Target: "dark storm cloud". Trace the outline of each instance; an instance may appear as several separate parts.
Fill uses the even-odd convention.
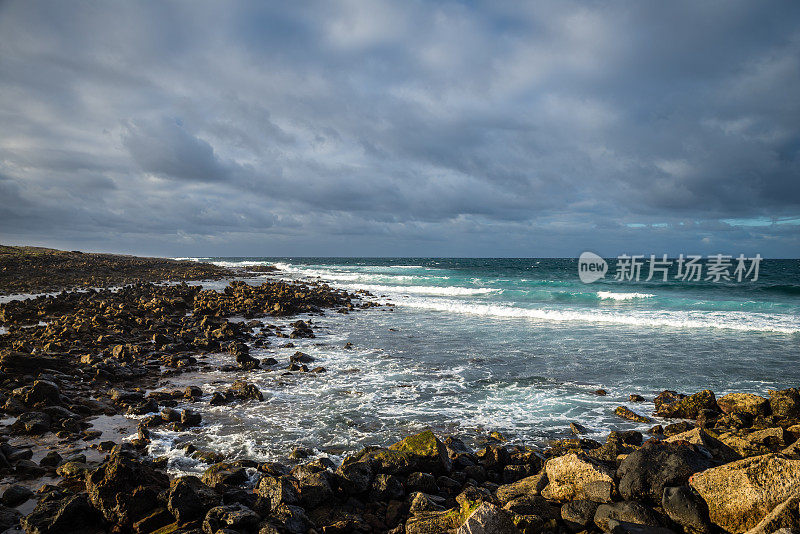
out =
[[[573,255],[588,247],[603,252],[756,252],[795,257],[800,249],[800,10],[798,3],[725,2],[418,2],[341,0],[315,3],[254,2],[72,3],[7,1],[0,4],[0,236],[6,241],[180,255],[239,254]]]

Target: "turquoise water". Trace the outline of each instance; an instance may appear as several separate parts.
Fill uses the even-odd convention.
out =
[[[424,426],[470,438],[484,431],[499,430],[519,442],[539,442],[566,434],[569,421],[583,422],[597,437],[614,428],[648,428],[615,418],[612,410],[621,403],[647,415],[653,404],[628,404],[628,394],[639,393],[649,399],[665,388],[688,393],[711,387],[718,395],[737,390],[765,394],[767,389],[800,385],[800,260],[763,260],[757,282],[619,282],[612,280],[614,264],[607,278],[588,285],[580,282],[575,259],[522,259],[204,258],[223,265],[276,264],[284,277],[320,279],[350,290],[367,289],[382,301],[397,305],[345,315],[333,314],[313,318],[318,338],[296,342],[297,348],[283,349],[276,344],[259,352],[283,360],[298,348],[314,356],[329,372],[319,377],[281,377],[263,370],[246,374],[268,395],[265,403],[235,409],[221,408],[209,411],[198,439],[229,453],[279,457],[295,444],[304,444],[333,457],[368,444],[385,444]],[[231,377],[212,374],[204,377],[210,390]],[[164,436],[163,446],[170,449],[179,435]],[[594,395],[597,388],[607,389],[608,397]],[[343,350],[346,341],[354,344],[354,350]]]

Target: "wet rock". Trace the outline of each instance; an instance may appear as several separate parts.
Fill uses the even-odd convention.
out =
[[[643,416],[634,412],[628,408],[624,406],[618,406],[613,412],[618,416],[635,422],[642,423],[648,423],[652,421],[649,417]]]
[[[569,501],[583,495],[583,487],[590,482],[603,481],[613,483],[614,472],[609,467],[582,454],[571,453],[566,455],[550,459],[545,466],[548,482],[547,486],[541,492],[542,496],[548,499],[561,502]]]
[[[86,495],[80,494],[58,498],[43,498],[37,505],[32,513],[22,519],[21,523],[27,534],[88,534],[104,532],[100,518],[97,512],[89,503]]]
[[[582,425],[576,422],[571,422],[570,425],[570,429],[573,434],[577,435],[586,434],[587,432],[587,428]]]
[[[202,526],[204,534],[216,534],[220,529],[243,530],[248,530],[257,526],[261,518],[256,512],[245,506],[237,503],[235,504],[215,507],[209,510],[206,516]]]
[[[30,460],[18,460],[14,466],[14,472],[17,477],[21,479],[33,479],[41,477],[45,474],[46,470]]]
[[[24,404],[29,407],[40,407],[60,404],[62,399],[59,387],[55,383],[44,380],[36,380],[29,388],[25,388],[21,395],[21,399]]]
[[[709,390],[704,390],[671,403],[663,403],[658,406],[656,412],[661,417],[696,419],[703,410],[708,410],[719,411],[714,393]]]
[[[641,402],[645,402],[645,398],[638,394],[630,394],[629,397],[629,401],[632,402],[640,403]]]
[[[50,416],[43,412],[28,412],[21,415],[11,426],[11,430],[15,432],[38,435],[46,433],[50,430],[51,422]]]
[[[184,523],[205,517],[208,510],[220,504],[220,497],[214,490],[203,484],[201,480],[195,476],[183,476],[172,481],[166,497],[167,508],[179,523]]]
[[[91,469],[86,463],[77,461],[69,461],[62,464],[56,469],[56,473],[64,479],[75,480],[83,480],[91,470]]]
[[[111,453],[105,463],[89,474],[86,479],[86,488],[92,505],[101,512],[105,519],[114,523],[129,524],[141,518],[142,513],[155,505],[155,498],[150,494],[155,494],[167,487],[169,483],[168,477],[141,460],[133,453],[118,446]]]
[[[704,455],[696,451],[692,446],[681,443],[668,443],[656,441],[649,441],[638,450],[628,455],[621,463],[617,473],[619,480],[619,492],[625,500],[646,501],[655,504],[660,504],[665,487],[687,485],[690,476],[711,466],[709,459]]]
[[[576,500],[565,504],[561,507],[560,514],[562,519],[566,524],[568,528],[574,532],[578,532],[586,529],[592,525],[594,521],[595,514],[600,504],[587,500]]]
[[[610,530],[609,525],[610,520],[624,521],[641,525],[652,526],[662,526],[663,524],[661,516],[650,508],[637,502],[625,501],[611,504],[603,504],[598,507],[594,517],[594,522],[597,527],[606,532]]]
[[[305,364],[314,362],[316,358],[314,358],[309,355],[299,351],[290,356],[290,362],[292,363]]]
[[[744,532],[756,526],[769,512],[795,494],[800,486],[800,461],[783,458],[775,454],[765,455],[743,459],[695,474],[690,483],[708,505],[710,518],[713,523],[730,532],[737,534]]]
[[[755,417],[759,415],[769,415],[771,412],[769,401],[763,397],[752,394],[744,393],[729,393],[716,401],[720,409],[724,414],[739,413],[744,413]]]
[[[253,399],[251,400],[263,401],[264,399],[262,392],[254,384],[238,380],[236,380],[227,391],[238,399],[244,400]]]
[[[33,492],[25,486],[17,485],[11,485],[4,491],[0,501],[4,506],[15,507],[27,501],[33,496]]]
[[[703,533],[711,533],[708,508],[706,504],[698,494],[691,488],[687,486],[680,486],[678,487],[665,487],[662,499],[662,508],[669,518],[686,529],[692,532]]]
[[[180,421],[183,426],[190,427],[198,426],[202,423],[202,418],[201,414],[193,410],[188,409],[184,409],[180,415]]]
[[[209,467],[203,474],[201,479],[204,484],[215,489],[222,486],[235,486],[244,483],[247,479],[247,475],[245,469],[239,465],[233,463],[219,462]]]
[[[782,390],[769,390],[769,402],[772,413],[778,417],[788,419],[800,419],[800,391],[796,388],[790,388]]]

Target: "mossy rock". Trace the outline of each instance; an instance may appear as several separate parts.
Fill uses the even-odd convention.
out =
[[[454,508],[440,512],[421,512],[410,517],[406,523],[406,534],[437,534],[454,530],[459,528],[480,505],[482,501],[464,501],[460,508]]]
[[[664,417],[694,419],[698,417],[703,410],[709,410],[720,411],[714,393],[710,390],[705,390],[681,399],[676,402],[669,404],[662,404],[657,409],[657,415]]]
[[[445,446],[432,431],[427,430],[417,434],[409,436],[385,449],[380,449],[367,452],[364,458],[368,459],[376,466],[378,471],[393,474],[405,474],[413,472],[448,473],[451,469],[452,465]]]

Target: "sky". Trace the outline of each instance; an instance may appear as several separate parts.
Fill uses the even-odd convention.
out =
[[[621,254],[760,254],[765,257],[800,257],[800,1],[503,1],[335,0],[291,2],[0,0],[0,243],[166,256],[455,256],[576,257],[586,249],[609,257]]]

